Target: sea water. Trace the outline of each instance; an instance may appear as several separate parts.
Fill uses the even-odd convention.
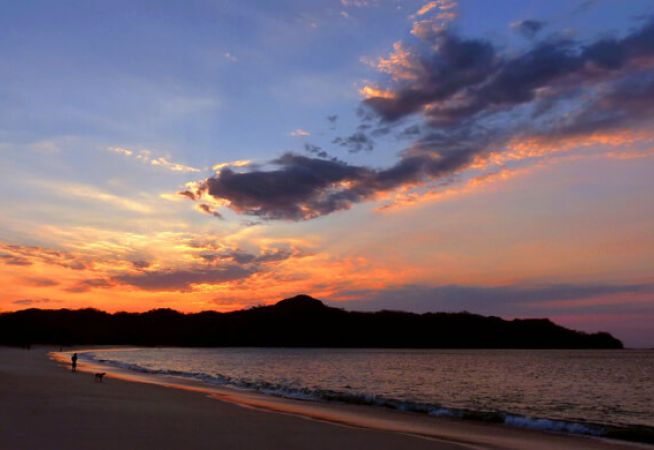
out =
[[[594,435],[604,435],[650,441],[654,435],[654,350],[440,350],[269,348],[140,348],[121,351],[95,351],[83,354],[84,358],[147,374],[174,376],[232,388],[252,390],[271,395],[308,400],[356,403],[435,415],[501,422],[508,425]]]

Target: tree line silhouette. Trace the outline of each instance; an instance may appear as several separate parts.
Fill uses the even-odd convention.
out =
[[[209,311],[187,314],[168,309],[157,309],[141,313],[118,312],[113,314],[94,309],[71,310],[67,309],[50,310],[30,309],[0,314],[0,344],[12,345],[46,344],[71,345],[207,346],[325,347],[436,348],[623,348],[622,342],[605,332],[589,334],[565,328],[545,319],[523,319],[507,320],[467,313],[432,313],[418,314],[398,311],[354,312],[328,306],[304,294],[271,305],[224,313]]]

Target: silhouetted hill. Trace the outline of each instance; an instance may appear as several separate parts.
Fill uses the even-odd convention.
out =
[[[291,298],[282,300],[275,304],[264,308],[290,311],[294,311],[299,313],[306,312],[310,312],[323,311],[329,308],[321,301],[304,294],[302,294]]]
[[[506,320],[467,313],[434,313],[418,314],[394,311],[364,312],[351,312],[327,306],[320,301],[306,295],[299,295],[272,305],[225,313],[209,311],[191,314],[185,314],[169,309],[159,309],[141,313],[108,313],[93,309],[67,310],[46,310],[32,309],[0,314],[0,344],[19,345],[30,344],[110,344],[177,346],[252,346],[440,348],[622,348],[622,343],[608,333],[589,334],[568,329],[555,324],[547,319]]]

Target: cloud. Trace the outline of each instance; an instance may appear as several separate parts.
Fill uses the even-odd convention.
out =
[[[572,14],[576,14],[584,12],[590,9],[595,6],[598,2],[598,0],[583,0],[585,1],[581,1],[579,5],[572,11]]]
[[[416,16],[423,16],[432,11],[437,10],[448,10],[456,7],[456,2],[452,1],[442,0],[437,0],[435,1],[431,1],[422,6],[416,13]]]
[[[204,203],[200,203],[196,205],[196,209],[201,212],[214,216],[214,217],[222,219],[222,216],[215,208],[208,204]],[[181,194],[184,195],[184,193]]]
[[[210,263],[228,261],[242,265],[251,264],[277,263],[291,258],[301,256],[303,252],[289,248],[273,248],[261,251],[258,255],[238,249],[231,249],[218,252],[200,254],[199,257],[205,261]]]
[[[205,194],[228,202],[229,207],[238,212],[273,219],[303,220],[312,217],[316,217],[336,210],[349,208],[354,198],[349,194],[343,195],[339,185],[362,178],[368,170],[343,163],[291,154],[286,154],[272,163],[279,168],[270,171],[256,170],[243,173],[238,173],[227,167],[214,177],[209,178],[199,185],[197,191],[191,194],[197,197]]]
[[[625,151],[614,151],[606,153],[606,157],[613,159],[622,160],[630,160],[643,158],[650,157],[654,157],[654,148],[650,148],[645,150]]]
[[[294,130],[289,133],[289,136],[296,137],[306,137],[311,135],[311,133],[310,132],[300,128]]]
[[[400,138],[411,138],[420,135],[421,131],[420,125],[416,125],[418,124],[407,127],[398,134],[399,139]]]
[[[309,143],[305,143],[304,148],[305,152],[316,155],[317,156],[321,158],[326,158],[330,156],[319,146],[314,144]]]
[[[80,270],[88,268],[90,263],[87,259],[73,254],[50,249],[36,246],[28,246],[11,244],[0,242],[0,250],[4,251],[0,255],[0,262],[4,261],[6,265],[29,266],[38,263],[50,264],[74,270]]]
[[[347,137],[336,137],[331,143],[347,148],[350,153],[357,153],[364,150],[367,151],[372,151],[374,147],[374,143],[371,138],[362,131],[358,131]]]
[[[223,55],[226,60],[233,62],[237,62],[239,60],[230,52],[225,52],[224,55]]]
[[[26,306],[39,304],[56,303],[60,303],[60,301],[46,298],[40,298],[36,299],[19,299],[12,301],[13,304]]]
[[[524,20],[511,23],[511,28],[517,32],[530,39],[540,32],[545,26],[545,22],[534,20]]]
[[[171,171],[176,172],[198,172],[201,170],[196,168],[186,165],[180,163],[176,163],[171,161],[167,158],[163,157],[159,157],[150,160],[150,165],[156,166],[163,167]]]
[[[220,284],[247,278],[256,271],[236,265],[227,265],[214,268],[193,270],[172,270],[148,271],[140,273],[120,275],[113,278],[114,282],[130,285],[144,290],[157,291],[189,291],[193,285],[202,284]]]
[[[59,281],[48,278],[42,277],[27,277],[23,278],[23,282],[32,286],[43,287],[49,287],[59,285]]]
[[[584,107],[564,118],[559,120],[541,135],[547,135],[550,139],[564,137],[581,137],[589,135],[600,130],[605,133],[609,131],[622,129],[649,122],[654,114],[654,74],[649,70],[643,70],[626,76],[616,82],[604,87],[602,95],[591,100]]]
[[[458,16],[456,9],[458,5],[456,1],[444,0],[435,0],[427,3],[418,10],[414,15],[409,17],[414,20],[411,31],[414,36],[425,40],[434,34],[446,30],[451,22],[455,20]],[[395,48],[395,54],[399,50]]]
[[[516,142],[541,142],[541,157],[548,155],[544,143],[568,140],[574,146],[593,139],[598,133],[635,136],[652,125],[654,114],[654,19],[623,37],[605,37],[584,44],[562,37],[532,43],[521,53],[506,53],[488,40],[466,38],[446,29],[434,29],[418,36],[417,44],[411,48],[396,42],[392,56],[379,62],[378,69],[388,76],[384,85],[364,87],[360,125],[351,136],[335,138],[332,143],[353,152],[373,149],[374,143],[370,136],[383,136],[400,127],[398,137],[415,139],[400,152],[398,161],[390,167],[379,169],[288,153],[264,166],[250,167],[238,172],[228,167],[211,177],[197,182],[181,194],[191,199],[213,199],[218,207],[227,207],[241,214],[252,215],[269,220],[307,220],[350,208],[357,203],[382,197],[395,190],[405,190],[442,181],[480,177],[504,170],[499,164],[504,153],[512,157],[503,159],[502,164],[514,164],[526,155],[515,150]],[[322,148],[311,146],[306,151],[319,157],[328,155]],[[414,120],[414,126],[406,127],[408,119]]]
[[[219,172],[224,168],[229,167],[241,168],[248,167],[254,163],[250,160],[237,160],[235,161],[217,163],[212,166],[212,170]]]
[[[148,268],[151,264],[149,261],[141,260],[134,260],[136,261],[131,261],[132,264],[135,268],[142,269]]]
[[[341,4],[346,7],[365,7],[374,6],[378,4],[378,0],[340,0]]]
[[[21,266],[25,266],[32,265],[32,262],[28,259],[24,257],[11,254],[0,254],[0,261],[7,265]]]
[[[561,39],[538,42],[525,52],[517,55],[503,55],[491,42],[483,39],[466,39],[448,31],[439,32],[426,38],[420,54],[411,53],[403,58],[411,62],[400,65],[406,73],[403,78],[409,82],[397,83],[384,91],[390,94],[368,97],[364,102],[383,120],[391,122],[421,111],[429,123],[436,127],[457,124],[467,120],[482,119],[534,101],[534,107],[579,93],[579,86],[601,97],[602,92],[592,92],[593,88],[604,87],[602,83],[611,82],[641,68],[649,68],[654,62],[654,21],[649,21],[644,27],[621,39],[605,38],[588,45],[581,45],[571,40]]]
[[[122,155],[129,157],[130,157],[135,153],[130,149],[122,147],[110,147],[109,150]]]
[[[67,196],[71,196],[84,199],[111,204],[122,209],[142,213],[149,213],[153,211],[150,206],[130,198],[117,195],[104,191],[93,186],[75,183],[62,183],[60,184],[50,184],[49,189]]]
[[[89,230],[88,236],[72,229],[73,234],[84,242],[83,246],[71,246],[78,248],[78,253],[0,243],[0,253],[23,257],[34,264],[33,268],[6,268],[11,292],[23,294],[9,296],[14,298],[39,296],[45,286],[49,292],[73,293],[93,299],[110,298],[120,291],[128,299],[132,287],[147,291],[189,291],[201,284],[217,286],[203,286],[200,291],[223,289],[225,283],[242,281],[256,274],[271,281],[279,271],[295,270],[293,260],[310,256],[310,245],[304,240],[297,238],[290,239],[258,238],[256,233],[221,234],[164,232],[145,235],[121,232],[107,234],[100,230]],[[83,271],[59,270],[53,265]],[[47,278],[39,275],[44,273],[54,275]]]
[[[201,169],[180,163],[175,162],[170,160],[170,158],[162,156],[156,157],[153,156],[151,151],[145,149],[138,151],[123,147],[118,146],[114,147],[109,147],[108,150],[112,152],[117,153],[129,158],[133,158],[145,164],[166,169],[173,172],[187,173],[200,172]]]
[[[623,294],[654,294],[654,284],[629,284],[621,285],[599,284],[551,284],[545,285],[466,286],[460,285],[449,285],[433,287],[421,285],[407,285],[381,290],[343,291],[332,298],[332,305],[358,310],[379,310],[383,309],[412,311],[421,313],[428,312],[454,312],[467,311],[475,313],[511,316],[522,316],[547,315],[558,309],[568,310],[576,308],[573,301],[579,301]],[[583,302],[584,310],[591,311],[592,302]],[[621,307],[618,302],[615,307]]]
[[[92,279],[88,279],[82,280],[76,283],[76,284],[65,289],[64,290],[68,292],[77,293],[87,292],[93,289],[98,288],[109,288],[114,286],[114,283],[107,279],[101,278],[94,278]]]
[[[393,193],[377,210],[388,212],[400,208],[424,204],[430,202],[442,201],[476,192],[487,187],[489,185],[529,173],[531,171],[526,168],[512,169],[505,167],[484,172],[470,179],[463,183],[456,184],[447,182],[441,183],[436,182],[436,186],[423,186],[411,189],[403,189]],[[532,165],[529,169],[533,169]]]

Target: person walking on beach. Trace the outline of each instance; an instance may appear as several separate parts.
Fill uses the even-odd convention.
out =
[[[74,353],[71,358],[72,364],[72,371],[75,372],[76,372],[77,362],[78,357],[77,353]]]

